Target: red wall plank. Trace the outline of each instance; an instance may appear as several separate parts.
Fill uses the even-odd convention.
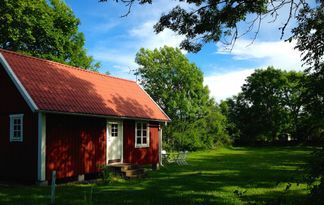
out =
[[[0,161],[1,165],[0,170],[0,178],[11,181],[14,180],[30,182],[35,182],[37,178],[37,142],[38,136],[37,128],[38,116],[32,112],[2,66],[0,64],[0,92],[1,96],[0,105]],[[10,130],[10,121],[9,114],[24,114],[23,121],[24,121],[23,128],[23,142],[9,142],[10,138],[9,134]]]
[[[149,127],[150,137],[150,146],[147,148],[135,148],[135,121],[128,120],[124,120],[124,162],[128,163],[145,164],[155,164],[159,162],[158,147],[158,138],[159,140],[158,131],[158,124],[154,123],[150,123]]]
[[[47,114],[46,159],[46,173],[47,179],[50,179],[51,173],[53,170],[57,170],[57,178],[63,178],[75,176],[82,174],[94,173],[99,171],[98,165],[106,163],[106,119],[76,116]]]

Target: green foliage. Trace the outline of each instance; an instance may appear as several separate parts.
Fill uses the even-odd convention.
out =
[[[293,138],[301,140],[306,136],[300,136],[299,128],[304,125],[308,116],[303,110],[303,96],[305,89],[304,85],[306,77],[302,72],[296,72],[292,71],[288,72],[269,67],[264,70],[256,70],[252,75],[247,78],[246,82],[242,87],[242,92],[236,96],[226,101],[222,102],[222,111],[228,118],[228,128],[229,133],[242,142],[247,143],[251,143],[259,141],[276,141],[282,134],[291,134]]]
[[[106,183],[110,183],[112,180],[112,173],[108,166],[104,165],[100,165],[99,168],[101,171],[101,175],[100,175],[103,182]]]
[[[161,32],[165,29],[169,29],[185,37],[180,46],[183,49],[194,52],[198,52],[204,44],[211,42],[216,42],[220,41],[228,45],[233,45],[237,39],[245,35],[250,34],[256,38],[265,17],[272,17],[271,22],[275,22],[279,15],[283,15],[285,19],[282,26],[278,28],[282,38],[290,21],[298,16],[298,18],[313,19],[311,15],[304,15],[306,9],[313,11],[317,8],[315,3],[315,8],[310,8],[310,5],[314,6],[313,2],[302,0],[257,0],[253,1],[235,0],[178,0],[179,4],[170,11],[162,14],[159,20],[155,25],[154,28],[157,33]],[[137,2],[140,4],[150,4],[156,2],[153,0],[115,0],[113,1],[123,3],[129,8],[125,16],[129,14],[133,5]],[[321,20],[321,16],[317,16],[318,23],[323,24]],[[100,0],[100,2],[107,2],[107,0]],[[324,2],[320,0],[316,0],[316,2]],[[319,26],[319,29],[324,28]],[[246,25],[242,26],[244,22]]]
[[[140,82],[143,87],[168,115],[172,120],[163,132],[165,141],[171,149],[181,149],[194,150],[214,147],[216,143],[229,143],[227,135],[224,129],[225,119],[216,104],[209,96],[209,91],[207,87],[203,85],[203,74],[196,65],[192,63],[182,54],[180,50],[165,46],[165,47],[156,50],[141,49],[136,56],[136,61],[140,66],[135,74],[140,76],[141,80]]]
[[[324,200],[324,148],[322,148],[322,149],[314,151],[313,154],[312,158],[310,159],[306,170],[307,170],[307,181],[311,188],[310,198],[310,202],[313,204],[321,204]]]
[[[308,79],[305,85],[307,89],[304,102],[305,104],[305,109],[309,114],[309,123],[315,132],[314,136],[318,139],[317,144],[320,142],[323,147],[324,113],[324,64],[323,60],[324,52],[324,6],[324,1],[321,0],[316,8],[310,8],[309,6],[305,6],[300,12],[297,18],[298,22],[298,26],[293,31],[293,37],[289,40],[297,39],[297,44],[296,48],[300,50],[303,54],[303,61],[310,67],[306,70]],[[310,201],[311,204],[321,204],[324,200],[324,148],[313,153],[313,156],[307,168],[308,172],[308,182],[311,188]]]
[[[301,9],[297,18],[298,22],[298,26],[292,30],[293,36],[288,40],[297,39],[297,44],[296,48],[301,51],[304,55],[302,57],[303,61],[310,66],[310,68],[316,71],[321,71],[323,64],[324,48],[324,44],[323,40],[324,34],[324,1],[322,0],[317,0],[318,4],[315,8],[310,8],[309,4],[305,4],[303,8]]]
[[[237,125],[236,125],[239,115],[237,108],[235,106],[240,104],[236,104],[234,99],[237,97],[235,95],[233,98],[229,98],[225,100],[222,100],[219,106],[220,106],[220,110],[223,115],[225,116],[226,122],[226,129],[228,134],[229,134],[233,141],[238,141],[240,138],[240,130],[239,130]]]
[[[308,81],[306,82],[307,92],[305,98],[305,105],[306,109],[311,115],[311,120],[315,127],[319,127],[324,128],[324,83],[324,63],[323,59],[324,53],[324,20],[324,1],[319,1],[318,7],[312,9],[308,6],[304,7],[301,11],[297,18],[298,22],[298,26],[293,30],[293,37],[289,40],[297,39],[297,44],[296,48],[300,50],[303,54],[303,60],[305,64],[309,66],[307,70]]]
[[[6,49],[16,51],[37,57],[43,58],[83,68],[85,69],[96,70],[100,67],[100,64],[95,62],[92,57],[87,55],[84,47],[85,39],[83,33],[78,31],[79,19],[75,17],[72,10],[61,0],[27,0],[17,0],[13,1],[9,0],[2,0],[0,3],[0,47]]]
[[[285,84],[285,80],[282,76],[282,72],[271,67],[264,71],[260,70],[256,70],[252,75],[247,78],[246,83],[242,87],[242,92],[244,96],[244,100],[246,100],[246,104],[251,105],[247,108],[253,113],[253,119],[256,120],[259,129],[257,135],[271,136],[273,141],[274,141],[278,134],[282,132],[287,125],[286,124],[288,118],[288,114],[285,109],[281,101],[283,97],[282,89],[284,84]]]
[[[159,22],[154,27],[157,34],[167,28],[176,32],[180,35],[185,35],[186,39],[181,42],[181,48],[194,52],[199,51],[204,43],[211,42],[218,42],[223,37],[237,37],[237,23],[246,20],[246,16],[252,13],[261,14],[266,13],[269,1],[265,0],[251,1],[228,1],[216,0],[212,1],[208,0],[197,0],[193,1],[189,0],[186,3],[195,7],[196,9],[190,9],[184,8],[179,5],[174,8],[168,13],[161,16]],[[199,37],[200,41],[197,40]]]

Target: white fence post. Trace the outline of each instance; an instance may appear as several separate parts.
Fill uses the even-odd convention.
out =
[[[52,171],[52,176],[51,191],[51,204],[54,204],[55,202],[55,194],[56,180],[56,171]]]

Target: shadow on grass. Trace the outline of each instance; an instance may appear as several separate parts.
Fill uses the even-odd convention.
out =
[[[186,166],[179,166],[172,164],[157,172],[151,172],[146,179],[117,182],[105,185],[101,184],[94,185],[92,200],[93,204],[153,204],[157,205],[162,204],[244,204],[248,203],[261,204],[300,204],[303,200],[304,196],[307,192],[306,185],[294,186],[285,194],[283,194],[287,183],[292,183],[295,181],[294,177],[300,177],[302,172],[297,170],[303,166],[311,149],[301,148],[270,148],[243,148],[223,149],[204,152],[190,153],[189,160],[190,165]],[[19,204],[23,200],[27,204],[48,204],[49,198],[49,187],[0,187],[0,203]],[[91,185],[66,185],[58,186],[57,191],[57,204],[85,204],[85,198],[90,194]],[[234,190],[240,190],[245,192],[240,196],[234,194]]]

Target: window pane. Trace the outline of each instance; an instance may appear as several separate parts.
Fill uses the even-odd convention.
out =
[[[112,124],[111,127],[111,136],[114,137],[118,137],[118,124]]]
[[[20,131],[14,131],[14,133],[13,137],[15,138],[19,138],[20,136]]]
[[[23,117],[22,115],[16,116],[11,115],[10,118],[10,129],[11,136],[10,134],[10,139],[14,141],[22,141],[23,135],[22,137],[23,131]]]
[[[149,142],[148,135],[149,135],[148,131],[149,127],[148,128],[148,123],[138,122],[140,123],[136,123],[136,126],[135,124],[137,131],[136,130],[136,135],[135,142],[136,140],[136,145],[147,145]]]

